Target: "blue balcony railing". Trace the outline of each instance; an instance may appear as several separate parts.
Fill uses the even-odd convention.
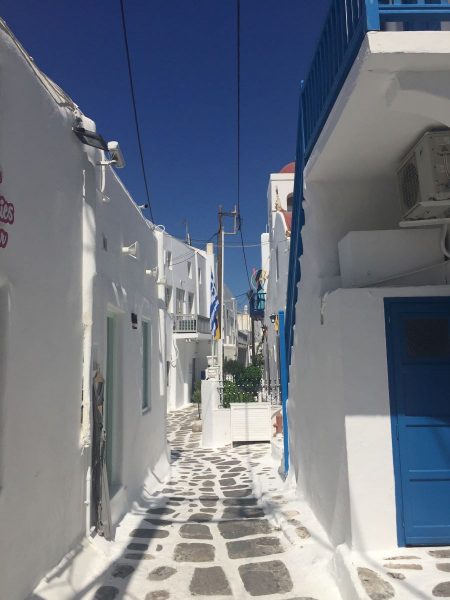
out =
[[[304,214],[302,205],[303,177],[303,170],[359,50],[367,32],[388,29],[390,23],[395,23],[397,28],[403,30],[442,30],[442,23],[450,23],[450,0],[332,0],[308,75],[302,83],[300,97],[295,180],[287,295],[285,337],[287,357],[290,365],[295,319],[295,308],[300,278],[300,258],[303,252],[301,232],[304,222]]]
[[[263,320],[264,316],[265,307],[266,301],[266,293],[262,291],[253,291],[253,290],[249,292],[249,303],[250,315],[253,319],[258,320]]]

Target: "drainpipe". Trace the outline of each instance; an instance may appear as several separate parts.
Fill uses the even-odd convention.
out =
[[[279,317],[280,361],[280,377],[281,391],[282,407],[283,429],[284,462],[284,472],[287,476],[289,469],[289,445],[288,422],[287,410],[288,392],[288,372],[286,350],[286,346],[284,342],[285,330],[285,316],[284,311],[279,311],[278,319]]]
[[[96,202],[96,194],[90,194],[88,187],[88,178],[93,175],[95,180],[95,173],[90,172],[91,165],[83,171],[83,200],[82,217],[83,221],[82,228],[83,243],[82,258],[82,286],[83,352],[83,418],[81,434],[82,451],[85,458],[85,468],[86,472],[85,485],[85,524],[86,536],[90,536],[91,530],[91,470],[92,448],[92,400],[91,396],[92,390],[92,370],[93,358],[92,353],[93,335],[92,331],[93,325],[93,311],[94,281],[96,265],[95,251],[96,247],[95,232],[95,206],[91,206],[92,198]]]

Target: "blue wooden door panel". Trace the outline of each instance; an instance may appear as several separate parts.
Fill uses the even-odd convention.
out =
[[[422,299],[386,299],[385,304],[386,311],[388,360],[395,461],[399,540],[407,545],[427,545],[450,544],[450,298],[426,298]]]

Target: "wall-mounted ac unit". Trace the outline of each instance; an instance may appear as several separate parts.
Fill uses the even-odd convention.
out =
[[[436,225],[450,221],[450,130],[427,132],[409,152],[404,158],[397,173],[399,186],[403,219],[399,225],[403,226],[417,226],[429,224]]]

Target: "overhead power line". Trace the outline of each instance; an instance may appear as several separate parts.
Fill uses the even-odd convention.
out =
[[[236,33],[237,37],[236,41],[237,45],[236,50],[236,54],[237,98],[237,199],[238,219],[242,250],[249,289],[251,288],[250,277],[245,248],[244,239],[242,228],[242,221],[240,205],[240,133],[241,129],[240,122],[240,81],[241,83],[240,68],[241,64],[240,57],[240,31],[241,27],[240,22],[240,0],[236,0]]]
[[[131,65],[131,59],[129,49],[124,7],[124,1],[120,0],[121,17],[121,21],[125,46],[127,61],[128,72],[130,88],[134,117],[136,132],[139,150],[142,173],[150,217],[152,222],[154,222],[152,207],[150,198],[149,189],[146,173],[140,130],[139,122],[136,103],[134,83]]]

